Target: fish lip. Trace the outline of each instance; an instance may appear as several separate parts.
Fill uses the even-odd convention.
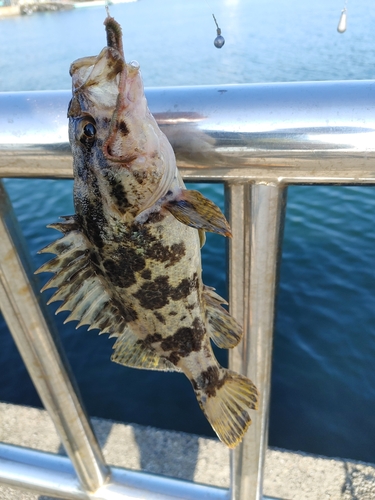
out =
[[[117,163],[122,163],[126,167],[132,162],[139,157],[137,156],[139,155],[119,156],[113,156],[109,153],[108,152],[108,142],[107,140],[102,149],[103,154],[106,159],[112,162]]]
[[[135,159],[139,156],[134,154],[125,156],[115,156],[110,153],[110,146],[112,139],[112,125],[110,128],[109,134],[102,147],[102,152],[104,157],[108,160],[115,163],[119,163],[128,164],[135,160]],[[113,116],[112,118],[112,123],[113,121]]]

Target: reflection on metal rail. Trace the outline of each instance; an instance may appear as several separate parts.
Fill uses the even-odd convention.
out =
[[[0,445],[0,482],[67,499],[190,498],[257,500],[262,497],[263,468],[267,439],[272,343],[277,275],[286,202],[286,192],[288,184],[375,184],[375,81],[331,82],[208,87],[149,89],[147,95],[151,109],[175,149],[179,166],[186,180],[225,182],[227,208],[233,233],[229,254],[229,293],[232,312],[244,326],[244,341],[230,353],[230,366],[250,377],[260,389],[261,405],[243,443],[232,455],[231,488],[227,490],[107,467],[73,385],[64,358],[53,339],[55,335],[53,324],[35,296],[29,261],[10,203],[2,186],[0,192],[0,307],[42,400],[57,428],[70,460],[34,451]],[[71,158],[68,144],[66,110],[70,92],[0,93],[0,177],[35,177],[72,178]]]

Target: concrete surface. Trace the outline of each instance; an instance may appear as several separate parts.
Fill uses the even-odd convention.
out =
[[[229,451],[218,441],[193,435],[133,425],[125,425],[106,420],[92,418],[93,425],[106,459],[109,464],[136,470],[141,470],[223,487],[229,487]],[[339,459],[332,459],[299,453],[292,453],[285,450],[271,449],[267,453],[265,475],[264,494],[268,496],[288,500],[375,500],[375,465]],[[56,453],[64,453],[59,438],[47,413],[43,410],[0,403],[0,441],[8,443]],[[47,498],[0,486],[0,500],[47,500]]]

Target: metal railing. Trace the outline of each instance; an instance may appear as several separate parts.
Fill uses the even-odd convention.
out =
[[[0,482],[67,499],[112,499],[135,498],[256,500],[261,498],[268,423],[272,346],[278,269],[286,201],[287,186],[291,184],[375,184],[375,81],[356,82],[332,82],[150,89],[146,92],[150,108],[175,149],[179,167],[185,179],[191,181],[220,181],[225,183],[227,209],[233,233],[229,249],[229,292],[231,312],[244,326],[244,338],[240,346],[230,352],[230,367],[250,377],[258,387],[261,395],[259,411],[253,414],[253,422],[242,444],[232,454],[230,490],[226,490],[107,466],[54,341],[54,328],[35,294],[29,260],[9,201],[2,186],[0,193],[0,307],[41,398],[56,426],[70,459],[0,444]],[[0,177],[31,177],[72,178],[70,149],[68,145],[66,111],[70,92],[0,93]]]

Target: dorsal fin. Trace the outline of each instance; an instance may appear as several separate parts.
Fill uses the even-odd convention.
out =
[[[126,322],[118,308],[111,299],[101,278],[95,270],[90,258],[90,242],[81,231],[74,217],[66,217],[64,222],[53,224],[49,226],[63,233],[63,237],[46,246],[38,253],[55,253],[56,257],[42,265],[35,273],[50,272],[55,274],[41,290],[58,287],[48,302],[63,301],[57,310],[56,314],[62,311],[72,311],[65,322],[75,320],[79,322],[76,329],[85,324],[89,325],[91,329],[98,328],[100,332],[118,336],[123,332],[126,326]]]

